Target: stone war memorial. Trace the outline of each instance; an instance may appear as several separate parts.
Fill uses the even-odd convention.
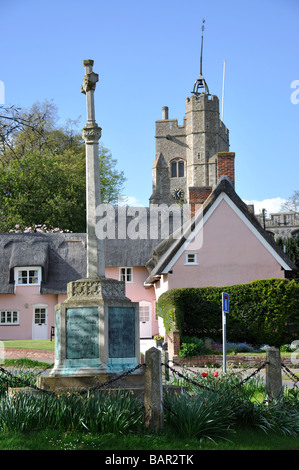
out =
[[[105,277],[105,264],[104,241],[96,236],[96,229],[97,217],[96,208],[101,204],[101,196],[98,142],[101,136],[101,128],[96,124],[95,117],[94,92],[99,75],[93,72],[93,60],[84,60],[85,74],[81,91],[86,95],[87,121],[82,133],[86,149],[86,170],[87,278],[68,283],[67,290],[67,299],[56,307],[55,334],[55,362],[54,367],[49,376],[40,376],[40,386],[45,389],[51,389],[65,387],[81,387],[97,385],[106,382],[117,375],[134,370],[124,379],[119,381],[121,386],[141,385],[143,381],[143,374],[140,369],[133,370],[139,363],[140,353],[139,328],[139,304],[133,302],[125,296],[125,282]]]

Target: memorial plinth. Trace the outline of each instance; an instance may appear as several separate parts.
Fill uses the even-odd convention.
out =
[[[139,321],[139,304],[133,302],[125,296],[125,282],[103,277],[98,279],[83,279],[69,283],[67,287],[67,299],[56,307],[56,336],[55,364],[51,376],[80,375],[121,373],[131,369],[139,364],[140,354]]]

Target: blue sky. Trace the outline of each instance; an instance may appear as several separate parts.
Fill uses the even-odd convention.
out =
[[[52,100],[58,108],[61,125],[69,118],[79,120],[79,131],[86,123],[85,96],[80,93],[84,72],[83,59],[94,59],[94,71],[100,75],[95,95],[97,124],[102,127],[101,143],[110,150],[127,179],[124,195],[139,204],[147,205],[152,189],[152,166],[155,156],[155,120],[161,119],[163,106],[169,106],[169,118],[177,118],[182,125],[185,111],[185,99],[189,96],[199,72],[201,25],[205,18],[203,71],[211,93],[219,96],[221,109],[223,64],[226,60],[224,107],[224,121],[230,132],[230,150],[236,153],[236,191],[245,201],[256,201],[256,208],[265,207],[270,211],[278,210],[281,199],[289,198],[298,188],[298,154],[299,92],[291,88],[291,83],[299,79],[299,2],[295,0],[215,0],[211,1],[191,0],[114,1],[90,0],[86,3],[76,0],[45,1],[27,0],[0,0],[1,41],[0,80],[5,86],[4,104],[28,108],[36,101]],[[292,92],[296,99],[291,101]]]

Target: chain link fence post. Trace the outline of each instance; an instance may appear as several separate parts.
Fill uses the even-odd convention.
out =
[[[267,361],[266,362],[266,385],[267,393],[270,398],[277,398],[281,394],[282,390],[282,384],[281,363],[280,350],[276,348],[271,348],[267,350],[266,357]]]
[[[145,362],[146,366],[145,371],[144,394],[145,418],[145,427],[154,430],[162,429],[164,420],[163,409],[163,397],[162,374],[161,355],[161,351],[153,347],[145,352]]]

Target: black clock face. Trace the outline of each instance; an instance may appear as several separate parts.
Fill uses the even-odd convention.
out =
[[[184,191],[182,189],[178,188],[177,188],[173,190],[172,194],[174,198],[174,199],[179,200],[183,199],[184,195]]]

